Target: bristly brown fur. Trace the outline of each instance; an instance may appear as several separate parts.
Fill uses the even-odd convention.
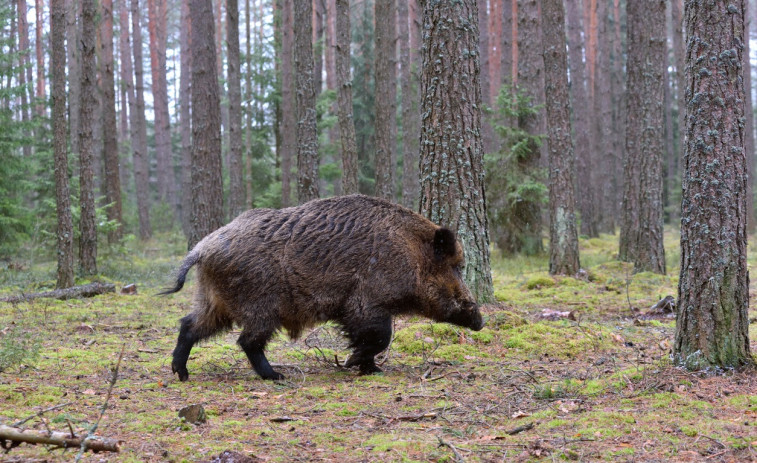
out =
[[[381,199],[359,195],[353,195],[312,201],[301,206],[279,210],[261,209],[247,211],[230,223],[207,236],[189,253],[180,270],[177,285],[166,293],[178,291],[189,268],[196,264],[198,268],[198,287],[193,312],[182,320],[182,327],[174,356],[173,367],[182,380],[187,379],[186,358],[195,342],[237,324],[243,328],[239,341],[260,377],[275,379],[282,376],[272,370],[262,351],[273,332],[283,327],[295,339],[308,327],[330,320],[341,323],[350,338],[354,352],[346,364],[359,366],[363,374],[377,371],[373,357],[387,346],[391,335],[391,317],[400,314],[417,314],[479,330],[484,324],[476,304],[459,274],[463,260],[462,249],[452,232],[405,208]]]

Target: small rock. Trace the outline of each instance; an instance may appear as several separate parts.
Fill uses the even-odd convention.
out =
[[[185,421],[194,424],[198,424],[205,423],[207,420],[206,414],[204,408],[201,404],[194,404],[183,408],[179,410],[178,415],[180,418],[184,418]]]
[[[123,286],[121,290],[121,294],[136,295],[137,293],[137,287],[134,283]]]

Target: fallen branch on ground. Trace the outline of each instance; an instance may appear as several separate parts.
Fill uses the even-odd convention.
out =
[[[4,425],[0,425],[0,445],[3,449],[8,450],[21,444],[22,443],[50,445],[61,448],[81,448],[83,444],[85,449],[95,452],[107,451],[110,452],[119,452],[119,443],[115,440],[96,437],[78,436],[62,432],[53,432],[34,430],[23,430],[9,426]]]
[[[15,303],[27,301],[39,298],[51,298],[63,300],[75,298],[85,298],[108,293],[115,292],[115,285],[111,283],[105,283],[95,282],[89,284],[37,293],[23,294],[19,296],[4,297],[0,299],[3,302]]]

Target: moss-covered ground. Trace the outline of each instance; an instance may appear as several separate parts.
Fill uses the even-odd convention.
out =
[[[81,432],[95,424],[107,395],[112,370],[123,347],[124,353],[113,392],[96,433],[122,442],[120,454],[86,454],[82,461],[209,461],[227,449],[268,461],[685,461],[757,461],[757,374],[752,371],[696,375],[671,366],[669,356],[674,333],[673,319],[640,320],[638,316],[666,295],[676,296],[679,251],[676,233],[666,232],[667,275],[634,274],[630,265],[616,261],[617,235],[581,241],[582,274],[575,278],[548,276],[546,257],[492,258],[497,304],[484,307],[488,327],[478,333],[417,318],[396,320],[393,344],[380,358],[384,374],[363,377],[338,366],[349,354],[337,327],[323,324],[294,342],[281,335],[270,344],[267,356],[288,379],[280,382],[262,381],[253,373],[236,343],[237,330],[195,347],[189,360],[190,380],[183,383],[171,374],[170,361],[180,318],[189,311],[193,284],[170,298],[152,295],[171,283],[171,273],[182,257],[185,242],[178,236],[164,236],[146,243],[130,243],[127,256],[114,254],[102,260],[100,281],[138,285],[138,295],[111,294],[87,299],[62,301],[42,299],[0,307],[0,396],[0,424],[12,424],[58,405],[23,424],[30,428]],[[54,283],[54,264],[19,261],[0,267],[0,293],[13,294],[49,289]],[[73,461],[77,453],[23,445],[0,457],[1,461]],[[203,425],[184,423],[176,414],[181,407],[202,403],[209,419]],[[570,312],[570,317],[541,318],[545,311]],[[757,323],[751,322],[752,352],[757,352]]]

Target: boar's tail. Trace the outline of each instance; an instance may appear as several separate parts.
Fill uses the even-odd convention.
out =
[[[168,288],[156,294],[159,295],[166,295],[178,292],[183,288],[186,278],[186,276],[192,266],[194,266],[200,259],[200,253],[194,250],[189,253],[182,263],[179,269],[175,286],[172,288]]]

